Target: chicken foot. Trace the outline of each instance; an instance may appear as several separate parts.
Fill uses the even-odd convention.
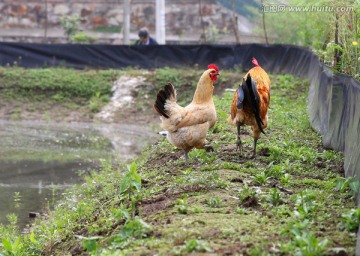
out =
[[[206,151],[207,152],[214,152],[214,148],[210,145],[205,145],[204,148]]]

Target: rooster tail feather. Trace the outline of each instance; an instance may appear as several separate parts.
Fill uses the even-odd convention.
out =
[[[170,83],[169,83],[165,85],[163,89],[161,89],[158,93],[154,104],[154,108],[158,113],[166,118],[169,118],[169,114],[165,108],[165,105],[167,100],[174,101],[176,102],[176,93],[174,88],[172,84]]]
[[[256,122],[260,130],[264,135],[265,133],[263,129],[262,130],[262,125],[264,125],[260,117],[260,99],[256,83],[252,78],[250,74],[248,74],[247,78],[244,82],[243,87],[246,92],[245,93],[250,97],[248,97],[250,104],[255,116]]]

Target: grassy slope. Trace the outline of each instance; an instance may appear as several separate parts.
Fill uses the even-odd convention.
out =
[[[77,112],[83,116],[78,119],[89,121],[97,111],[108,102],[111,91],[112,82],[116,80],[122,72],[115,70],[90,70],[84,71],[62,68],[26,69],[18,67],[12,68],[6,68],[0,67],[0,92],[1,108],[0,113],[3,118],[14,120],[27,119],[44,119],[47,121],[63,121],[65,120],[74,121],[69,119],[72,112]]]
[[[85,177],[86,183],[68,192],[65,199],[49,217],[37,222],[30,235],[22,236],[19,251],[26,255],[42,253],[46,255],[87,255],[86,248],[100,255],[112,255],[185,254],[195,251],[211,252],[220,255],[229,254],[260,255],[281,253],[292,256],[298,251],[304,255],[335,255],[333,248],[343,247],[350,255],[354,255],[355,235],[342,228],[340,219],[343,213],[355,206],[349,190],[335,191],[336,180],[343,175],[343,155],[321,147],[321,137],[311,129],[306,112],[306,98],[307,84],[287,76],[272,76],[272,94],[269,118],[270,124],[266,135],[259,139],[259,156],[254,160],[248,158],[252,148],[252,138],[246,133],[243,138],[245,145],[245,157],[240,158],[235,146],[235,127],[229,126],[226,122],[233,93],[226,92],[220,97],[214,97],[218,113],[218,122],[208,135],[216,151],[211,154],[197,149],[190,153],[190,163],[186,166],[181,152],[174,148],[164,139],[151,146],[136,160],[137,168],[133,167],[142,177],[142,187],[136,190],[136,176],[133,172],[134,186],[130,201],[128,194],[121,193],[128,183],[123,184],[126,168],[122,163],[104,162],[102,172]],[[1,227],[0,233],[6,233],[9,244],[14,244],[18,235],[10,227]],[[198,79],[198,72],[188,71],[189,81]],[[220,83],[224,83],[234,70],[223,74]],[[161,71],[168,75],[174,72],[166,69]],[[163,84],[162,80],[155,76],[155,80]],[[327,247],[321,243],[328,239]],[[127,215],[138,215],[133,219]]]

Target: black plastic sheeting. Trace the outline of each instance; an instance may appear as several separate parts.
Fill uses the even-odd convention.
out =
[[[319,62],[318,57],[309,50],[304,48],[286,45],[261,45],[257,44],[237,45],[167,45],[145,46],[107,45],[45,44],[10,43],[0,43],[0,66],[15,65],[31,68],[39,68],[53,66],[63,66],[81,69],[90,68],[113,68],[136,67],[148,69],[163,67],[181,67],[198,65],[204,67],[211,63],[217,64],[220,69],[239,67],[248,71],[252,66],[251,60],[254,56],[263,68],[271,73],[288,73],[309,80],[310,84],[308,99],[308,112],[312,127],[321,133],[324,146],[333,149],[344,152],[345,156],[344,168],[346,176],[356,176],[360,181],[360,84],[351,77],[333,73],[329,68]]]
[[[0,43],[0,66],[7,66],[17,65],[30,68],[37,68],[53,66],[61,66],[81,69],[90,68],[113,68],[136,67],[148,69],[164,67],[179,67],[199,65],[206,66],[210,63],[215,63],[222,68],[232,68],[236,66],[240,66],[244,68],[248,68],[252,67],[251,58],[256,57],[263,67],[269,70],[279,72],[290,70],[293,66],[292,58],[296,58],[297,62],[303,58],[308,58],[307,54],[307,50],[299,47],[278,45],[269,46],[253,44],[245,45],[153,45],[149,46],[105,45],[52,44],[5,43]],[[302,68],[300,63],[298,73],[303,72],[304,68]]]

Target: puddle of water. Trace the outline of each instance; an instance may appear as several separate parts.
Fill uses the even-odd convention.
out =
[[[52,206],[62,193],[64,189],[68,188],[71,184],[80,182],[80,178],[76,172],[85,168],[96,168],[95,163],[84,164],[79,161],[62,162],[58,161],[48,161],[48,162],[32,160],[10,160],[12,161],[0,160],[0,223],[7,224],[7,214],[14,213],[18,218],[19,226],[23,227],[29,220],[29,212],[38,212],[43,208],[47,206]]]
[[[132,158],[141,151],[143,147],[152,141],[156,136],[150,128],[134,125],[73,123],[58,124],[28,121],[14,122],[0,120],[0,223],[7,224],[6,214],[15,213],[18,217],[19,226],[24,227],[29,221],[28,212],[40,212],[44,206],[53,204],[57,200],[64,190],[73,184],[81,182],[77,172],[92,169],[97,169],[101,159],[115,158],[121,160]]]

